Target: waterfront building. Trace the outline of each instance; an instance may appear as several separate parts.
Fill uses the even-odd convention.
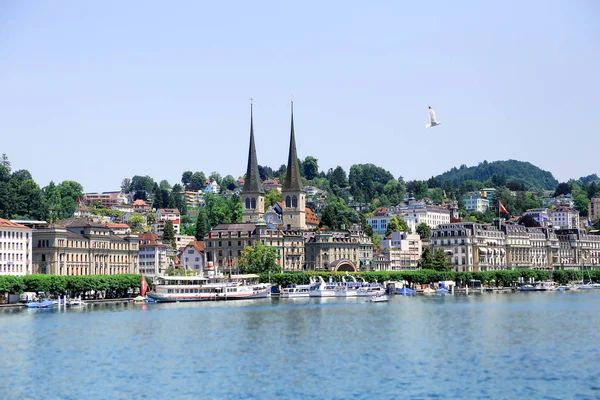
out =
[[[396,215],[400,216],[408,223],[412,233],[416,233],[416,227],[423,222],[433,229],[437,228],[440,224],[449,224],[450,222],[451,211],[448,209],[440,206],[428,205],[421,201],[409,200],[408,204],[400,205],[395,207],[391,207],[388,211],[388,215],[392,216]]]
[[[32,274],[32,229],[24,225],[0,218],[0,275],[13,275],[18,276]]]
[[[390,236],[381,241],[381,248],[388,256],[390,270],[413,270],[418,268],[417,264],[422,254],[422,242],[420,236],[417,234],[412,234],[404,232],[392,232]]]
[[[466,272],[506,269],[507,262],[506,260],[505,235],[494,226],[474,223],[458,223],[456,224],[442,224],[432,231],[430,245],[433,250],[442,249],[449,258],[455,271]]]
[[[306,236],[307,240],[304,245],[306,250],[306,269],[310,270],[337,271],[347,271],[368,270],[370,261],[373,259],[373,247],[371,239],[363,232],[357,224],[353,224],[348,231],[344,231],[338,232],[319,230]]]
[[[572,229],[561,229],[556,231],[556,235],[559,241],[560,245],[559,255],[554,266],[557,269],[580,269],[584,267],[598,268],[600,261],[600,235],[587,233],[586,229],[580,228],[574,228]]]
[[[126,273],[131,274],[139,273],[139,244],[137,235],[115,235],[108,226],[80,219],[74,218],[34,230],[32,245],[33,273],[61,275],[109,275]]]
[[[159,238],[155,233],[139,233],[139,272],[148,276],[152,277],[159,274],[164,274],[166,269],[169,265],[167,255],[167,247]]]
[[[205,260],[204,253],[204,241],[197,241],[193,240],[188,243],[183,249],[180,256],[180,265],[184,267],[186,270],[190,270],[194,271],[199,274],[202,275],[204,271],[204,265]]]
[[[592,197],[588,205],[588,215],[592,221],[596,221],[596,220],[600,219],[600,195],[595,195],[597,196]]]

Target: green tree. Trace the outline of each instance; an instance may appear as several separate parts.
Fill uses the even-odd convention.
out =
[[[379,234],[372,231],[372,228],[371,230],[372,234],[371,235],[372,242],[375,249],[379,249],[381,244],[381,238]]]
[[[199,211],[195,229],[195,236],[197,241],[203,241],[205,236],[210,229],[208,224],[208,220],[205,209],[201,208]]]
[[[154,192],[154,187],[155,183],[154,179],[149,176],[141,176],[135,175],[131,180],[131,191],[135,192],[139,191],[143,191],[147,193],[151,193]]]
[[[236,187],[236,182],[235,178],[231,175],[226,175],[221,181],[220,186],[221,184],[221,191],[228,190],[234,190]]]
[[[315,158],[311,156],[307,156],[302,164],[304,175],[306,179],[311,180],[318,176],[319,171],[318,164],[318,160]]]
[[[431,236],[431,228],[426,223],[422,222],[416,227],[416,233],[419,234],[421,239],[425,239],[429,240]]]
[[[390,220],[387,225],[387,229],[385,235],[386,237],[392,233],[393,232],[406,232],[410,233],[410,228],[406,222],[405,220],[398,216],[393,216]]]
[[[131,179],[129,178],[124,178],[121,183],[121,189],[122,193],[130,193],[131,183]]]
[[[170,244],[172,248],[176,248],[175,237],[175,233],[173,225],[173,222],[169,220],[165,222],[165,223],[162,240],[163,238],[163,243],[168,243]]]
[[[209,179],[214,179],[215,182],[219,185],[221,185],[221,181],[222,177],[221,176],[217,171],[213,171],[209,176]]]
[[[159,187],[160,189],[169,190],[171,189],[171,186],[167,180],[161,180],[159,184]]]
[[[341,229],[343,224],[345,229],[349,229],[350,225],[354,223],[360,224],[361,220],[357,212],[346,205],[344,201],[335,198],[326,205],[321,216],[321,224],[328,227],[333,230],[337,230]]]
[[[553,195],[553,197],[555,197],[561,195],[566,195],[570,193],[571,193],[571,187],[568,183],[564,182],[558,184]]]
[[[265,196],[265,206],[268,207],[273,205],[277,202],[281,202],[282,200],[282,195],[280,191],[276,189],[271,189]]]
[[[348,182],[346,173],[344,169],[340,166],[337,166],[332,172],[330,178],[330,185],[333,189],[334,185],[335,185],[341,188],[348,186]]]
[[[131,229],[135,230],[140,229],[146,224],[146,219],[140,214],[137,214],[137,213],[128,218],[128,225],[129,225]]]
[[[184,187],[187,191],[187,186],[189,185],[193,172],[191,171],[184,171],[182,175],[181,181]]]
[[[194,172],[190,178],[189,181],[188,185],[186,187],[187,190],[195,191],[203,189],[205,187],[206,177],[204,173],[205,172]]]
[[[433,253],[429,247],[425,247],[422,252],[421,258],[418,262],[418,266],[423,269],[430,269],[438,271],[448,271],[452,268],[451,263],[449,259],[445,254],[442,249],[436,249]]]
[[[252,246],[246,246],[243,250],[239,262],[239,268],[242,273],[276,273],[281,272],[281,268],[277,263],[277,252],[276,248],[264,245],[259,242]]]

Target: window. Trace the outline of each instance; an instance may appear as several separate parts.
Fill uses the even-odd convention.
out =
[[[294,196],[292,198],[292,207],[297,207],[298,203],[297,198],[298,197]]]
[[[291,207],[291,200],[290,196],[286,196],[286,207]]]
[[[251,199],[247,198],[246,197],[245,204],[246,209],[250,209],[250,200]]]
[[[257,199],[253,198],[251,200],[251,207],[252,209],[256,209],[256,200]]]

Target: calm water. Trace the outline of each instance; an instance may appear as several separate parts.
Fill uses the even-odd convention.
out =
[[[388,303],[365,303],[363,299],[293,300],[271,299],[235,302],[138,305],[95,305],[79,311],[15,310],[0,310],[2,365],[0,392],[3,398],[18,399],[126,399],[133,398],[160,399],[286,399],[479,398],[573,398],[588,399],[600,397],[600,293],[545,293],[481,294],[465,296],[394,298]]]

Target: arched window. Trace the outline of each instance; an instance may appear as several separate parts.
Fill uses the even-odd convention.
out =
[[[253,198],[251,200],[251,207],[252,209],[256,209],[256,200],[257,199]]]
[[[297,197],[295,196],[293,196],[292,199],[292,207],[297,207],[298,203],[297,201]]]
[[[246,209],[250,209],[250,199],[248,198],[246,198],[245,203]]]
[[[286,196],[286,207],[291,207],[291,200],[290,196]]]

